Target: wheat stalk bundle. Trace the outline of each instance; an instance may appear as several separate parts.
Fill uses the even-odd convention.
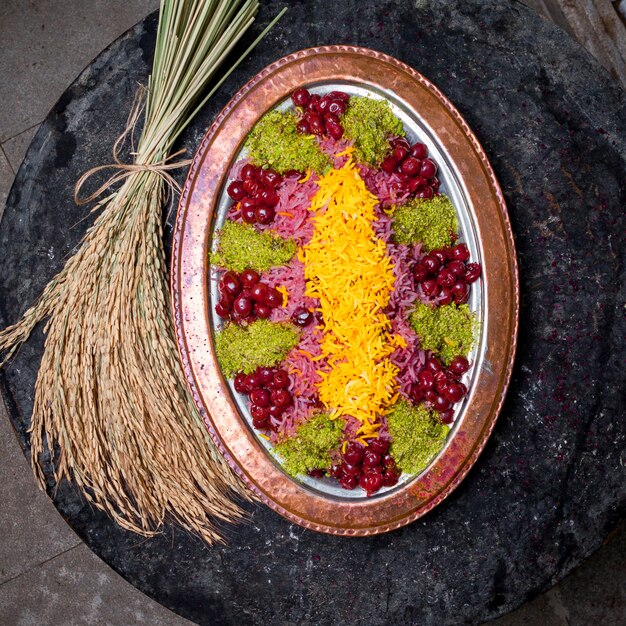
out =
[[[6,363],[39,322],[47,318],[44,353],[37,378],[31,428],[31,460],[41,485],[46,484],[41,461],[47,444],[53,463],[55,480],[74,479],[87,498],[125,528],[148,537],[158,531],[166,519],[171,519],[210,543],[221,539],[214,520],[236,521],[243,513],[232,497],[250,497],[212,444],[188,391],[180,365],[172,323],[162,231],[162,208],[175,183],[169,172],[189,162],[175,162],[169,152],[180,133],[238,63],[233,65],[206,95],[206,84],[217,77],[218,68],[254,19],[259,3],[253,0],[162,0],[153,68],[145,93],[136,98],[126,130],[114,147],[115,173],[88,201],[105,190],[107,195],[93,206],[99,213],[78,249],[18,323],[0,332],[0,350]],[[144,125],[132,164],[123,164],[118,157],[121,144],[132,132],[145,104]],[[272,22],[241,58],[266,34]],[[111,192],[113,183],[122,184]],[[85,177],[77,184],[78,193]]]

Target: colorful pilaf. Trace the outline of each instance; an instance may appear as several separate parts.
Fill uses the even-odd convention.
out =
[[[332,92],[319,95],[300,88],[292,95],[295,111],[271,111],[259,121],[247,139],[247,162],[236,169],[240,176],[228,186],[234,207],[220,232],[211,263],[222,271],[216,313],[224,320],[215,335],[216,353],[225,377],[233,378],[236,391],[248,399],[253,429],[270,442],[279,461],[289,475],[333,476],[345,490],[362,487],[368,495],[397,484],[401,473],[414,474],[426,469],[445,444],[456,414],[455,406],[468,392],[462,380],[471,366],[466,357],[476,343],[478,320],[467,304],[470,286],[480,276],[481,266],[471,262],[468,247],[459,241],[457,213],[449,198],[439,192],[436,163],[429,158],[426,144],[406,142],[404,128],[387,101]]]

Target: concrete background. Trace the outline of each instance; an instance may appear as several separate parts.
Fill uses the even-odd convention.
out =
[[[38,490],[29,466],[20,449],[4,408],[0,402],[0,625],[91,624],[190,624],[140,593],[94,555],[65,523],[45,494]],[[3,0],[0,4],[0,219],[14,177],[36,130],[50,108],[85,65],[114,39],[158,6],[158,0]],[[516,611],[493,622],[499,626],[540,625],[553,626],[599,624],[608,626],[626,623],[626,533],[618,529],[597,553],[554,588]]]

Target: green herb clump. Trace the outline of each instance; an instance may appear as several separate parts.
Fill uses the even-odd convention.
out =
[[[269,233],[257,231],[252,225],[238,223],[227,220],[221,230],[217,251],[211,254],[211,264],[238,272],[251,268],[259,272],[265,271],[275,266],[286,265],[295,254],[297,247],[295,242]]]
[[[331,420],[326,413],[319,413],[303,424],[298,428],[294,437],[286,439],[275,447],[275,451],[283,460],[283,468],[291,475],[304,474],[311,469],[327,469],[332,465],[331,452],[339,446],[343,433],[344,422],[340,419]]]
[[[346,112],[341,119],[345,137],[354,141],[356,159],[374,166],[379,165],[390,149],[388,140],[390,136],[404,136],[405,134],[402,123],[393,113],[389,104],[386,100],[379,100],[366,97],[351,96]]]
[[[276,323],[262,319],[256,321],[245,327],[231,324],[216,333],[215,341],[217,357],[224,375],[229,379],[241,371],[247,374],[252,373],[258,366],[267,367],[273,366],[281,362],[289,351],[296,346],[299,340],[299,332],[292,324]]]
[[[290,169],[305,172],[308,168],[320,174],[330,163],[328,156],[323,153],[313,135],[298,133],[296,128],[297,120],[296,115],[290,112],[283,112],[275,110],[268,113],[258,122],[250,133],[246,145],[249,151],[249,157],[254,164],[260,166],[268,166],[282,174]]]
[[[404,205],[396,209],[393,215],[393,226],[395,243],[406,244],[421,243],[427,251],[452,245],[454,235],[458,228],[456,212],[450,200],[446,196],[442,195],[428,200],[420,199],[411,200]]]
[[[414,406],[405,400],[400,400],[388,415],[388,427],[392,442],[390,452],[399,467],[405,472],[415,474],[426,468],[443,446],[450,428],[441,423],[434,412],[430,411],[422,404]]]
[[[409,321],[419,338],[421,348],[436,353],[446,365],[457,355],[467,355],[474,343],[478,324],[476,316],[469,309],[467,304],[460,305],[452,304],[436,307],[432,307],[419,302],[409,317]]]

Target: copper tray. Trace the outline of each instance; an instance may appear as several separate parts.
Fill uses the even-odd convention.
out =
[[[511,375],[517,336],[519,299],[518,276],[513,237],[502,193],[481,145],[453,105],[422,75],[395,59],[373,50],[347,46],[327,46],[299,51],[273,63],[248,82],[223,109],[203,139],[190,168],[178,208],[172,257],[172,300],[181,359],[193,398],[218,449],[258,498],[284,517],[305,527],[330,534],[360,536],[383,533],[411,523],[441,502],[464,478],[483,449],[498,416]],[[280,465],[251,427],[245,405],[223,377],[216,361],[213,341],[215,281],[210,279],[208,258],[215,228],[223,222],[227,205],[224,191],[229,169],[237,157],[248,133],[264,112],[287,103],[290,93],[300,86],[326,91],[335,88],[387,97],[412,136],[426,142],[438,163],[442,190],[450,196],[458,212],[460,227],[474,259],[483,264],[483,279],[474,285],[470,306],[481,318],[481,338],[471,357],[475,363],[468,396],[459,411],[445,447],[427,469],[418,476],[406,477],[395,487],[368,498],[362,493],[346,492],[314,479],[294,480],[281,470]]]

